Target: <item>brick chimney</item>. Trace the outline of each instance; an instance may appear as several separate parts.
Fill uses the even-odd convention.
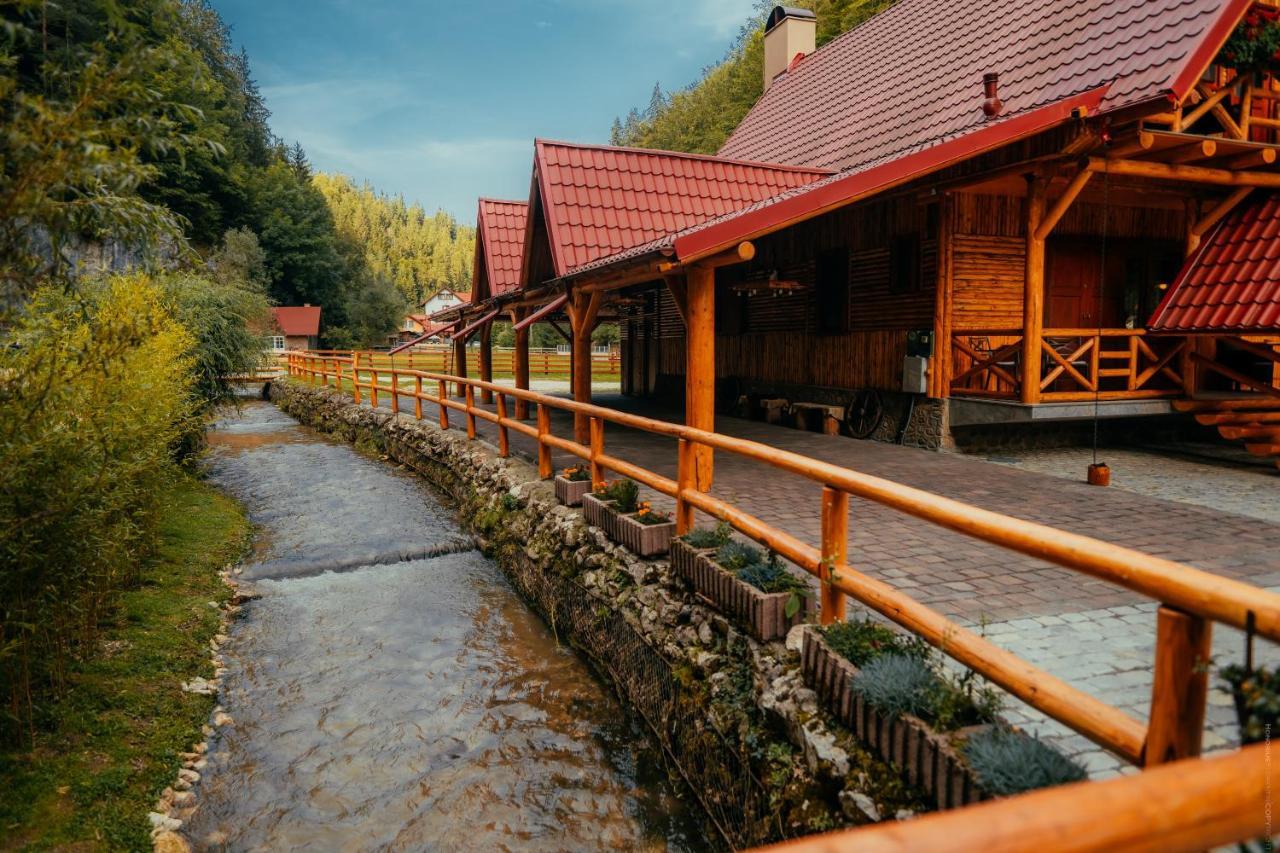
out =
[[[777,76],[785,72],[798,55],[806,56],[814,52],[816,44],[816,15],[810,10],[799,8],[779,6],[773,9],[767,20],[764,39],[764,90],[768,89]]]

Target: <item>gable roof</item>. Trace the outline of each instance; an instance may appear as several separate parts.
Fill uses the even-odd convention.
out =
[[[809,184],[830,173],[826,170],[792,167],[673,152],[536,140],[531,205],[540,205],[539,214],[529,216],[523,257],[528,265],[535,230],[543,222],[556,278],[599,260],[636,247],[711,218],[735,211],[793,188]]]
[[[319,332],[319,327],[321,315],[321,308],[317,306],[278,306],[271,309],[273,319],[276,325],[285,336],[317,336]]]
[[[1148,324],[1151,331],[1172,332],[1212,332],[1239,333],[1280,331],[1280,194],[1272,193],[1241,206],[1216,227],[1186,263]]]
[[[1182,100],[1248,7],[1249,0],[993,0],[983,3],[948,0],[899,0],[887,10],[823,46],[775,80],[719,150],[719,155],[842,170],[895,158],[990,125],[982,110],[984,72],[997,72],[1004,116],[1012,116],[1108,85],[1098,110],[1105,112],[1161,100]]]
[[[473,274],[473,286],[482,299],[508,292],[519,287],[521,280],[521,265],[528,206],[525,201],[510,201],[480,198],[477,218],[476,264]]]

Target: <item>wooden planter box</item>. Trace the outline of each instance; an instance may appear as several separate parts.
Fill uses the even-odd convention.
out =
[[[583,496],[591,491],[591,480],[571,480],[561,475],[556,475],[554,482],[555,495],[559,502],[566,506],[581,506]]]
[[[617,532],[616,541],[642,557],[651,557],[667,553],[671,546],[676,526],[674,520],[658,524],[645,524],[637,520],[634,514],[626,515],[617,514],[614,523]]]
[[[856,695],[851,687],[858,668],[831,648],[812,626],[803,633],[802,672],[806,684],[814,689],[833,715],[869,748],[884,760],[895,765],[905,781],[924,790],[940,809],[957,808],[987,799],[988,795],[980,789],[977,779],[959,754],[957,743],[990,727],[975,726],[944,734],[935,732],[927,723],[910,715],[902,715],[891,721]]]
[[[801,608],[789,619],[784,613],[790,593],[764,593],[742,580],[713,561],[714,550],[696,550],[679,539],[671,543],[672,564],[675,571],[688,580],[696,592],[725,614],[735,617],[755,639],[764,642],[783,639],[791,628],[810,619],[816,608],[812,597],[802,598]]]
[[[601,528],[611,538],[616,539],[615,522],[617,515],[613,502],[601,499],[590,490],[582,494],[581,501],[584,517],[588,524]]]

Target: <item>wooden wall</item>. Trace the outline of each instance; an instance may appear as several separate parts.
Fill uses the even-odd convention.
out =
[[[757,253],[746,274],[764,275],[776,269],[780,279],[799,282],[805,288],[797,293],[740,295],[727,283],[717,288],[717,314],[741,310],[742,329],[716,336],[717,375],[767,383],[898,390],[908,330],[932,328],[937,272],[937,235],[928,231],[932,223],[927,205],[902,197],[830,214],[756,241]],[[847,332],[820,333],[814,292],[817,255],[829,249],[849,248]],[[657,372],[671,377],[684,375],[684,326],[666,290],[651,296],[659,340]],[[919,286],[907,293],[891,291],[889,245],[895,235],[920,234]]]

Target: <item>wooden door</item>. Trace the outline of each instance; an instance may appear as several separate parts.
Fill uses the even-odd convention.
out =
[[[1097,326],[1098,294],[1101,270],[1099,256],[1087,240],[1059,239],[1048,242],[1046,262],[1045,328],[1092,328]]]

